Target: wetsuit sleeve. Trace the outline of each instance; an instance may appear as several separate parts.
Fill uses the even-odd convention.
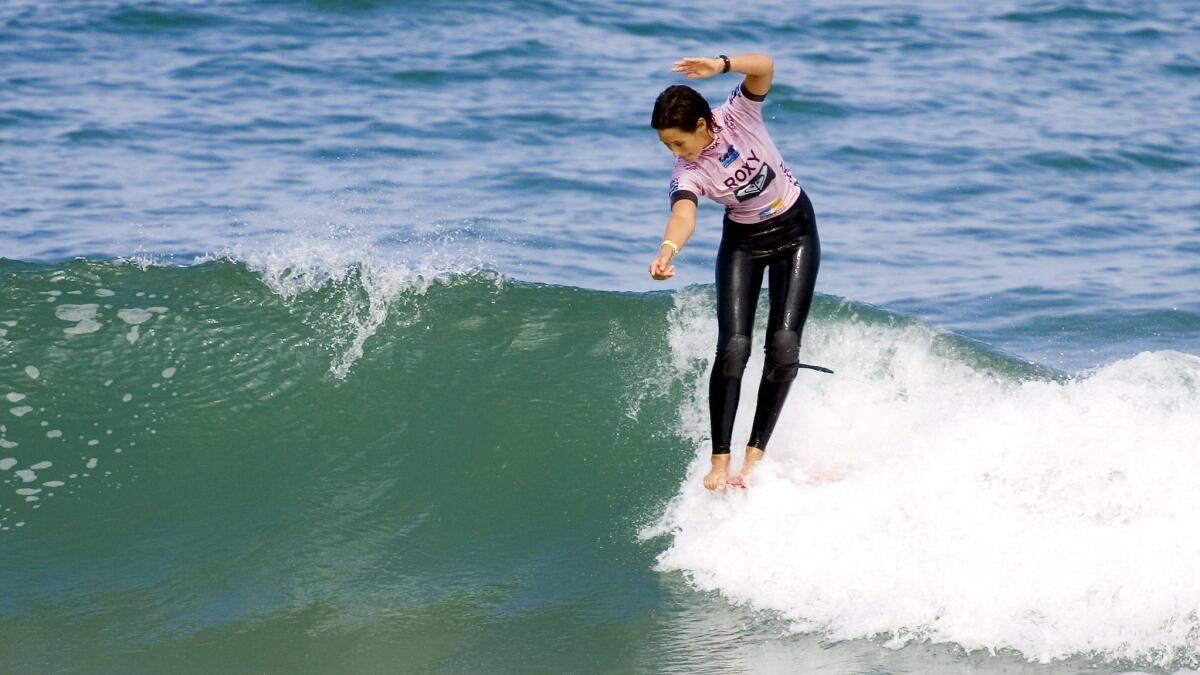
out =
[[[679,199],[687,199],[698,204],[698,196],[704,194],[702,183],[694,173],[684,168],[682,163],[678,163],[672,175],[669,191],[670,203],[672,207]]]
[[[766,95],[757,95],[745,90],[744,83],[740,83],[730,92],[725,107],[725,112],[736,121],[744,125],[763,125],[763,105]]]

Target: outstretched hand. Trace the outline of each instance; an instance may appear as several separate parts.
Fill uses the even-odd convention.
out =
[[[651,262],[649,267],[650,275],[657,280],[663,280],[671,278],[675,275],[675,269],[672,263],[672,256],[666,254],[662,254]]]
[[[677,61],[672,68],[673,72],[680,72],[684,73],[686,78],[691,79],[704,79],[722,72],[724,65],[722,59],[698,57],[689,57]]]

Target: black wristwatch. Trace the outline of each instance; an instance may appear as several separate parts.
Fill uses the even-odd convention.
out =
[[[726,73],[730,72],[731,67],[731,63],[729,57],[723,54],[720,54],[719,57],[723,60],[724,64],[724,69],[723,67],[722,73]]]

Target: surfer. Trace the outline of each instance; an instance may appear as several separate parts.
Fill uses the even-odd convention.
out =
[[[811,304],[821,254],[812,205],[780,155],[765,128],[762,109],[773,78],[774,62],[765,55],[720,56],[716,58],[683,58],[672,67],[689,79],[703,79],[722,73],[734,72],[746,75],[715,111],[697,91],[683,84],[666,87],[655,101],[651,125],[677,160],[669,188],[671,212],[659,252],[648,268],[653,279],[662,280],[674,276],[673,260],[694,232],[698,199],[702,195],[725,206],[722,237],[716,259],[716,293],[718,337],[709,390],[712,445],[711,471],[703,478],[706,489],[721,489],[727,485],[742,485],[756,463],[762,458],[800,364],[798,358],[802,332]],[[752,325],[765,270],[769,277],[770,308],[764,345],[765,359],[752,426],[740,474],[728,480],[731,438],[742,378],[751,350]]]

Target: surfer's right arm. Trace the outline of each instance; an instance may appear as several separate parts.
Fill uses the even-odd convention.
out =
[[[667,242],[671,242],[681,250],[694,231],[696,222],[697,203],[688,199],[679,199],[672,204],[671,215],[667,222],[664,241],[660,246],[658,257],[650,263],[650,275],[657,280],[663,280],[674,276],[673,259],[676,254],[676,249],[671,247]]]

